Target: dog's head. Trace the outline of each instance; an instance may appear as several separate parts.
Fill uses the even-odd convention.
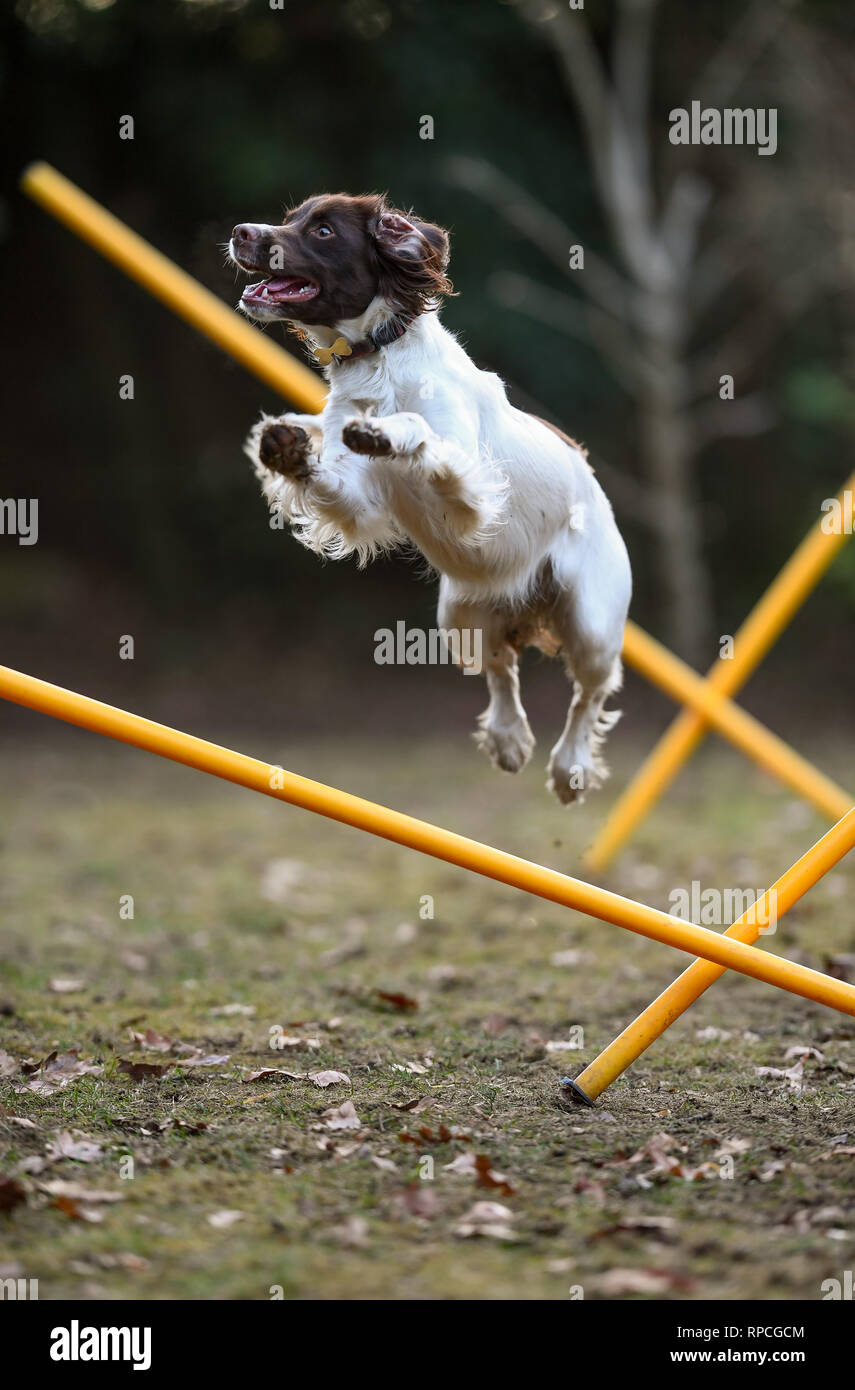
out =
[[[444,229],[388,207],[382,195],[353,196],[336,194],[313,197],[287,212],[282,226],[246,223],[234,227],[228,255],[242,270],[265,276],[245,289],[238,305],[247,316],[263,321],[282,319],[309,325],[335,326],[362,314],[377,296],[384,298],[393,312],[415,316],[437,305],[453,288],[446,274],[450,241]]]

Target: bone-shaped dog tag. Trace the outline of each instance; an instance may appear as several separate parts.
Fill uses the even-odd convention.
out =
[[[352,349],[344,337],[338,337],[329,348],[319,348],[315,349],[315,354],[317,362],[324,366],[329,365],[333,356],[347,356],[351,355]]]

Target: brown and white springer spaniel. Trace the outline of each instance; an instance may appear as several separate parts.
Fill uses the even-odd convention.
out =
[[[260,277],[245,289],[239,304],[245,314],[263,323],[283,319],[304,338],[324,367],[330,390],[322,413],[262,417],[246,445],[270,508],[283,513],[300,541],[321,555],[337,559],[355,553],[362,564],[380,552],[411,543],[439,573],[439,628],[481,631],[490,703],[479,721],[478,741],[498,768],[515,773],[528,762],[535,742],[519,694],[518,651],[528,644],[562,657],[574,689],[566,724],[549,760],[549,787],[564,804],[579,800],[607,774],[597,750],[619,713],[603,706],[621,682],[620,653],[631,588],[629,560],[610,506],[579,446],[552,426],[511,406],[498,376],[479,370],[439,318],[437,308],[453,288],[448,277],[449,235],[440,227],[389,207],[381,195],[313,197],[288,212],[280,225],[243,223],[235,227],[228,251],[237,266]]]

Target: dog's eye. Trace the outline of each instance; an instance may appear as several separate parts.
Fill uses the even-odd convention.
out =
[[[335,235],[333,228],[328,224],[321,224],[313,228],[313,234],[322,238],[326,238]]]

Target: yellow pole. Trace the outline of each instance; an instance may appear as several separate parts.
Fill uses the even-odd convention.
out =
[[[0,667],[0,697],[8,700],[355,827],[627,929],[855,1016],[855,987],[738,941],[537,864],[344,792],[5,667]]]
[[[572,1087],[578,1098],[592,1102],[724,973],[719,966],[700,960],[690,966],[574,1080]],[[766,923],[779,920],[799,899],[855,845],[855,811],[854,807],[783,875],[763,897],[728,929],[725,935],[751,944],[760,936]]]
[[[323,407],[326,393],[322,380],[167,258],[48,164],[40,161],[26,168],[20,183],[26,193],[165,304],[304,411],[319,412]]]
[[[740,628],[735,639],[733,657],[716,661],[707,678],[715,692],[732,697],[743,685],[823,575],[848,537],[842,527],[838,535],[822,530],[822,518],[814,525]],[[685,710],[678,715],[617,802],[583,861],[590,871],[602,872],[665,790],[702,739],[708,726],[705,717],[694,710]],[[855,490],[855,474],[851,475],[837,499],[844,506],[844,493]]]
[[[624,658],[649,680],[675,699],[703,716],[709,724],[762,767],[809,801],[833,822],[841,818],[853,804],[853,798],[833,781],[821,773],[757,720],[714,689],[712,685],[630,620],[626,628],[623,650]]]

